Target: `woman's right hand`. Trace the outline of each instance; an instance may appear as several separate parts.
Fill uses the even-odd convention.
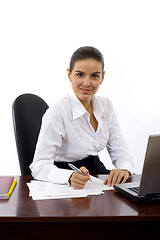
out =
[[[71,184],[74,189],[83,189],[86,183],[90,178],[89,172],[88,169],[84,168],[86,167],[81,167],[79,170],[85,174],[85,176],[77,172],[73,172],[69,180],[70,185]]]

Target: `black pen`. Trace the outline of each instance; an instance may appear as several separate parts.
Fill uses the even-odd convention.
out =
[[[74,171],[79,173],[83,175],[83,176],[87,176],[82,172],[76,167],[72,164],[70,163],[69,163],[68,164]],[[91,182],[92,182],[90,178],[89,180]]]

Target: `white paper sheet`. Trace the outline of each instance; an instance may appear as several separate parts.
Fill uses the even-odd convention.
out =
[[[73,189],[72,186],[59,184],[55,184],[41,181],[33,180],[29,183],[27,183],[28,188],[29,186],[30,193],[29,191],[29,196],[31,196],[33,200],[52,199],[68,198],[85,197],[89,196],[90,195],[97,195],[105,193],[102,191],[105,190],[109,190],[113,189],[113,188],[103,184],[103,181],[99,179],[92,176],[91,177],[92,182],[88,181],[83,189]]]

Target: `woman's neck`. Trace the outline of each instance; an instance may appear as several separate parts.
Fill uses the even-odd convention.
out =
[[[88,101],[84,102],[81,102],[84,107],[89,113],[90,115],[94,112],[93,111],[92,101]]]

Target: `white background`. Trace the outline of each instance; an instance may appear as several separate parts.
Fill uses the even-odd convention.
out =
[[[117,112],[122,130],[134,160],[135,167],[134,171],[139,174],[142,169],[146,145],[149,134],[155,134],[160,133],[160,91],[159,87],[160,75],[160,5],[159,0],[83,0],[60,0],[56,1],[38,0],[0,1],[0,81],[1,85],[0,100],[1,117],[0,118],[0,175],[18,175],[20,172],[15,142],[12,121],[12,103],[17,96],[24,93],[33,93],[39,95],[50,105],[58,98],[66,93],[70,86],[66,70],[69,65],[70,58],[72,54],[78,47],[88,45],[95,46],[103,53],[105,60],[105,68],[106,74],[105,79],[98,93],[111,99]],[[105,152],[101,153],[102,160],[106,159]]]

